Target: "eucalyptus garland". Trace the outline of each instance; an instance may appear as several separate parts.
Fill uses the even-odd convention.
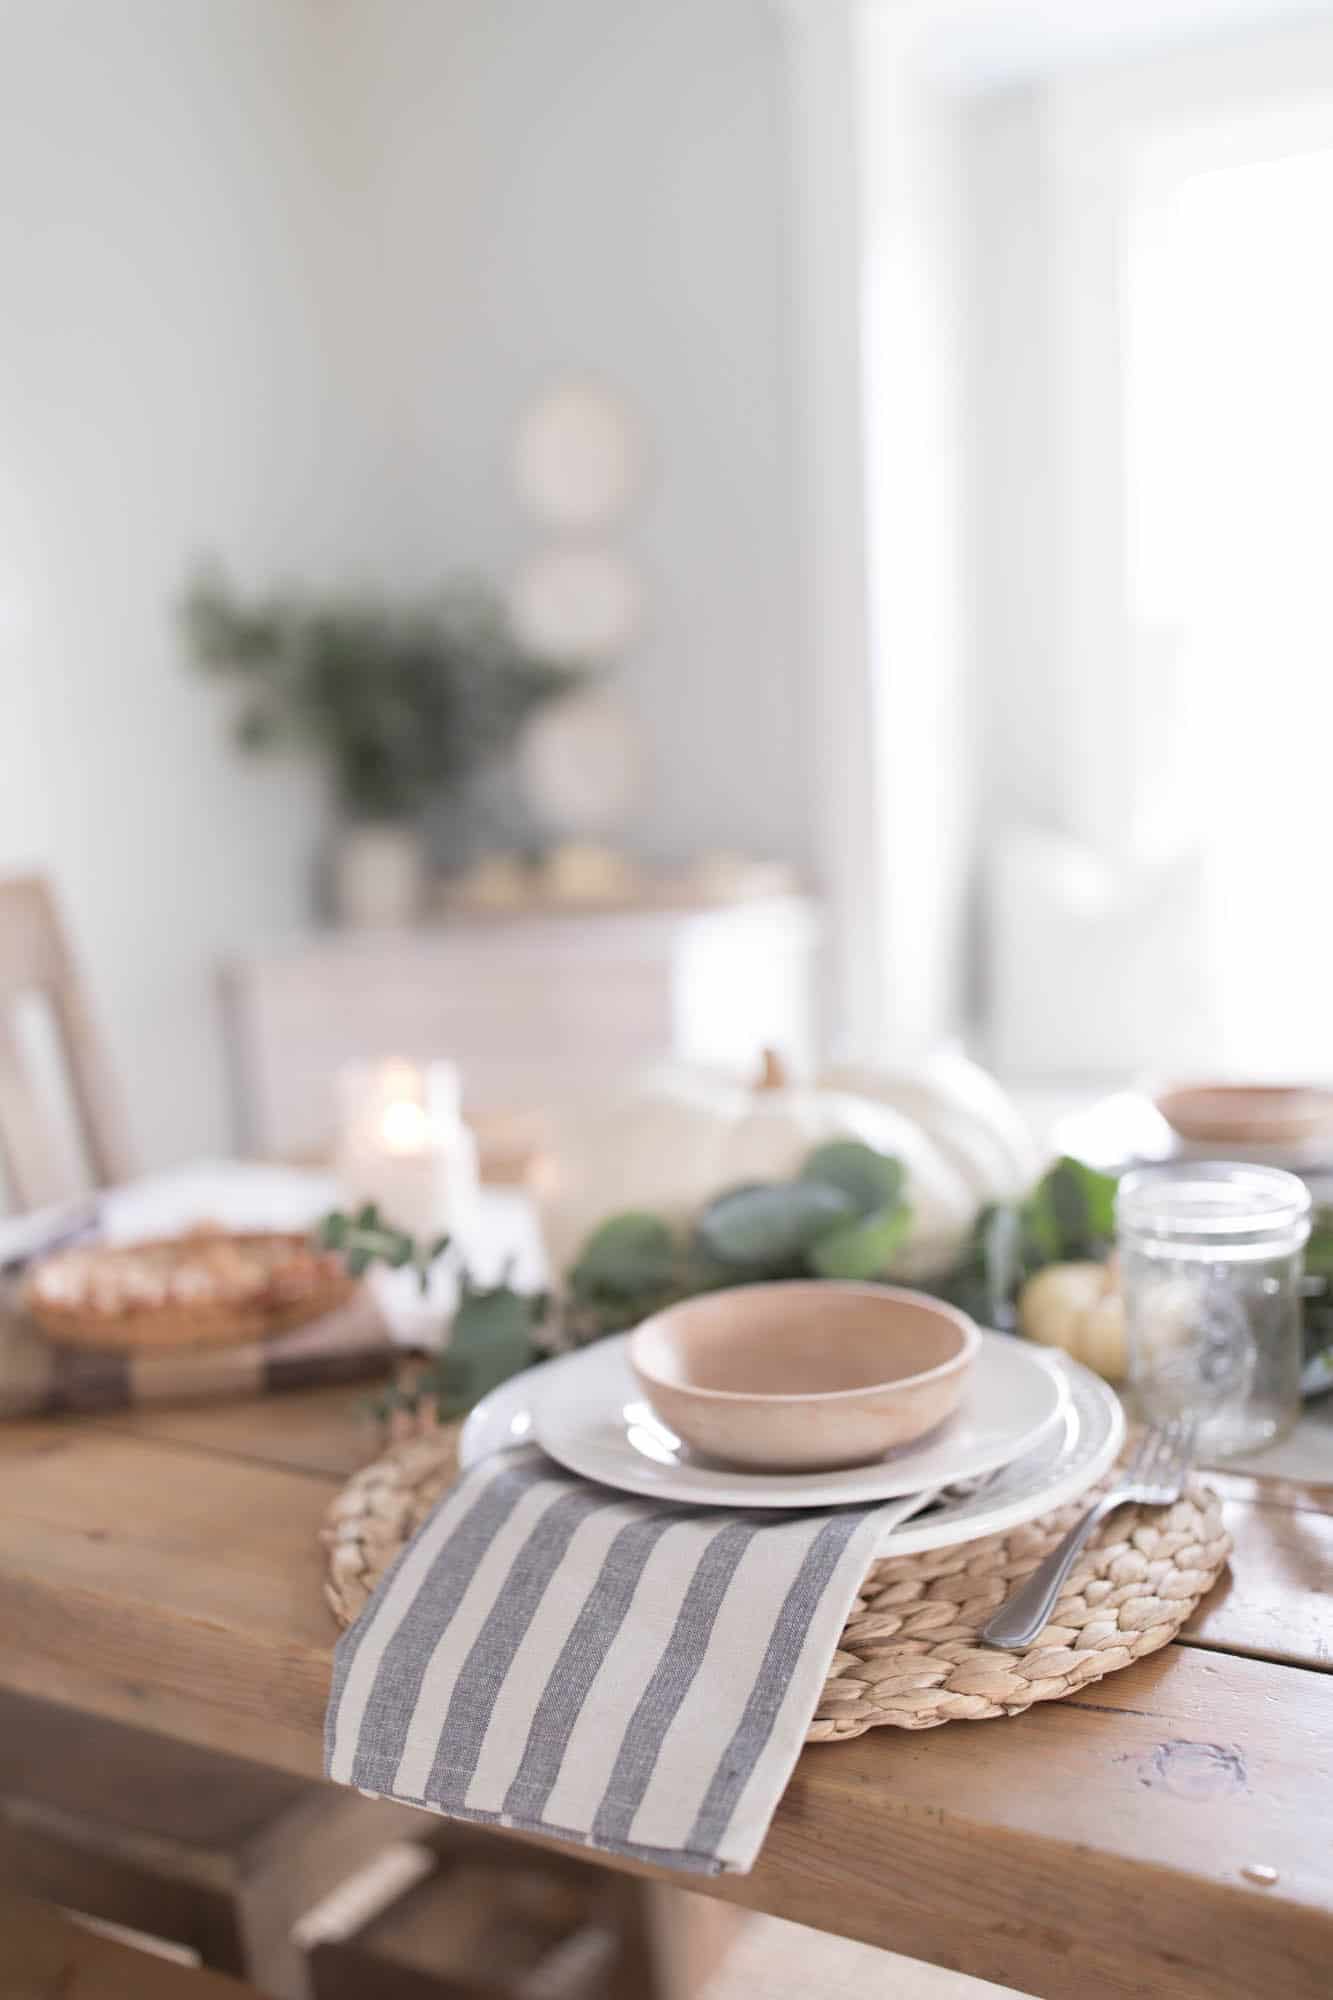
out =
[[[885,1278],[911,1223],[910,1191],[901,1163],[859,1142],[839,1140],[816,1148],[791,1180],[747,1184],[718,1193],[685,1230],[646,1210],[610,1216],[589,1235],[567,1275],[558,1311],[547,1293],[520,1293],[507,1282],[481,1288],[460,1270],[460,1298],[447,1349],[426,1359],[413,1381],[392,1391],[384,1409],[432,1407],[441,1417],[460,1415],[509,1377],[556,1353],[629,1329],[656,1311],[686,1298],[741,1285],[797,1278],[868,1281]],[[986,1327],[1015,1331],[1018,1296],[1029,1277],[1052,1264],[1107,1258],[1114,1246],[1116,1180],[1069,1156],[1057,1160],[1023,1200],[985,1207],[950,1269],[913,1286],[955,1305]],[[376,1261],[417,1270],[424,1289],[437,1259],[451,1251],[447,1236],[420,1245],[368,1207],[351,1217],[335,1212],[320,1225],[318,1241],[342,1252],[354,1274]],[[1306,1261],[1306,1393],[1333,1387],[1333,1210],[1319,1210]]]

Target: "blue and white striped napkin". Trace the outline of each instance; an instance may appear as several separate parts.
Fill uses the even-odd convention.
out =
[[[903,1503],[795,1514],[701,1510],[630,1497],[572,1477],[531,1447],[484,1459],[443,1499],[339,1643],[326,1726],[326,1768],[331,1779],[469,1822],[503,1825],[692,1871],[747,1870],[753,1863],[799,1752],[848,1611],[885,1527],[910,1509]]]

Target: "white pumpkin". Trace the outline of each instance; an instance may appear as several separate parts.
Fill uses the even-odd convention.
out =
[[[642,1208],[684,1224],[720,1191],[749,1182],[782,1180],[796,1174],[812,1150],[831,1139],[852,1138],[900,1160],[907,1174],[913,1227],[889,1275],[924,1277],[947,1267],[967,1236],[978,1206],[961,1176],[914,1123],[888,1105],[825,1088],[790,1084],[776,1059],[768,1055],[757,1087],[705,1076],[659,1077],[558,1120],[552,1172],[542,1203],[544,1227],[554,1269],[565,1270],[595,1225],[618,1211]]]
[[[823,1087],[856,1095],[887,1106],[914,1122],[963,1179],[980,1207],[994,1201],[1014,1201],[1025,1195],[1040,1175],[1043,1163],[1035,1141],[1016,1106],[994,1078],[956,1050],[947,1050],[910,1074],[845,1064],[825,1070],[819,1078]]]

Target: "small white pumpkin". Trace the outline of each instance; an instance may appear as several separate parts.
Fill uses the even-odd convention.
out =
[[[1019,1323],[1024,1334],[1034,1341],[1061,1349],[1111,1382],[1123,1381],[1128,1367],[1124,1309],[1115,1263],[1079,1262],[1052,1264],[1028,1278],[1020,1293],[1018,1303]]]
[[[855,1139],[902,1161],[914,1221],[889,1276],[928,1276],[947,1267],[967,1237],[977,1206],[962,1177],[913,1122],[889,1106],[821,1087],[791,1084],[779,1060],[769,1053],[756,1087],[699,1076],[660,1077],[560,1121],[550,1182],[542,1203],[544,1229],[554,1269],[565,1270],[594,1227],[617,1211],[642,1208],[683,1224],[721,1191],[750,1182],[771,1182],[794,1176],[814,1148],[833,1139]]]

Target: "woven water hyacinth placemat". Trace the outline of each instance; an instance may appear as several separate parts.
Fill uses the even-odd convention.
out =
[[[1035,1567],[1087,1507],[1099,1488],[1019,1529],[932,1551],[882,1559],[874,1564],[848,1618],[807,1737],[810,1742],[846,1739],[878,1725],[921,1730],[955,1720],[1019,1714],[1036,1702],[1060,1698],[1153,1652],[1173,1638],[1220,1576],[1231,1548],[1216,1494],[1194,1479],[1179,1502],[1167,1509],[1122,1508],[1105,1523],[1082,1554],[1038,1643],[1019,1653],[980,1646],[978,1629],[1018,1581]],[[457,1425],[400,1443],[352,1477],[332,1503],[323,1533],[328,1555],[326,1597],[339,1624],[352,1623],[388,1565],[457,1476]]]

